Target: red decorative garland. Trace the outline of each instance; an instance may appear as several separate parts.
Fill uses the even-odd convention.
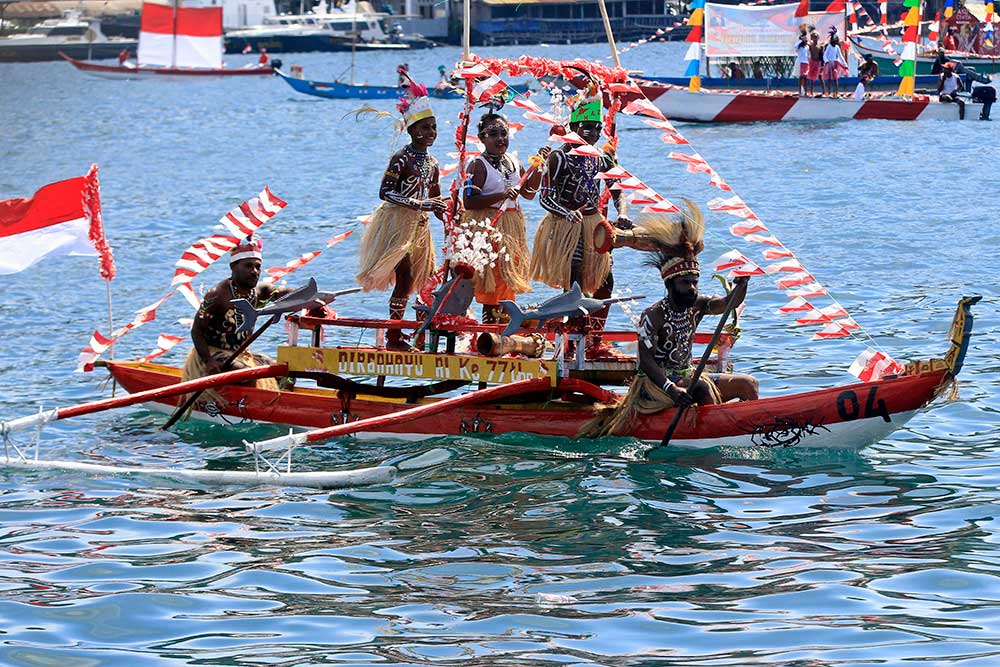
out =
[[[100,274],[103,279],[110,281],[115,277],[116,271],[112,250],[106,240],[100,201],[100,187],[97,164],[92,164],[88,172],[83,192],[83,206],[90,223],[88,236],[100,256]]]

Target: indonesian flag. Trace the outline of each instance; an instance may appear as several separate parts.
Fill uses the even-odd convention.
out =
[[[809,4],[809,0],[800,0],[795,12],[794,15],[795,18],[799,18],[808,16],[810,7]]]
[[[223,10],[222,6],[210,7],[175,7],[145,2],[142,7],[139,45],[137,55],[140,66],[185,67],[218,69],[222,67],[223,41]]]
[[[507,84],[497,76],[491,74],[485,78],[477,81],[473,87],[473,97],[478,101],[484,101],[497,94],[503,91],[507,88]]]
[[[101,215],[97,166],[93,165],[86,176],[65,180],[43,186],[30,198],[0,200],[0,276],[20,272],[48,256],[101,256],[101,276],[110,281],[115,273],[112,252],[105,239]]]
[[[857,357],[848,370],[853,375],[863,382],[877,381],[890,374],[902,374],[906,368],[884,353],[868,348]]]

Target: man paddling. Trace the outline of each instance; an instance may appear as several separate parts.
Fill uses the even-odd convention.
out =
[[[660,219],[641,222],[640,227],[645,236],[656,240],[659,248],[650,252],[646,264],[658,268],[667,291],[666,297],[643,312],[638,327],[638,371],[624,397],[615,405],[598,407],[595,418],[585,426],[581,434],[592,437],[628,433],[639,415],[654,414],[675,406],[687,407],[693,404],[719,404],[733,399],[752,400],[758,399],[758,382],[748,374],[704,373],[692,387],[690,383],[693,372],[692,350],[697,326],[706,314],[719,315],[726,311],[732,298],[739,299],[731,304],[735,308],[742,303],[745,290],[735,290],[727,297],[702,297],[697,290],[700,268],[697,255],[703,248],[704,220],[698,208],[689,202],[689,207],[679,220]],[[734,279],[738,283],[749,279],[742,277]]]
[[[230,264],[231,276],[217,284],[205,294],[191,328],[193,347],[186,358],[182,377],[184,381],[220,372],[224,363],[241,345],[251,332],[236,332],[243,318],[233,303],[234,299],[245,299],[256,309],[286,294],[289,290],[266,285],[258,287],[262,262],[262,241],[259,236],[252,234],[239,242],[231,252]],[[250,368],[275,363],[269,357],[245,350],[230,364],[230,369]],[[277,381],[271,377],[255,381],[258,388],[278,390]],[[221,398],[216,394],[210,398],[219,402]]]

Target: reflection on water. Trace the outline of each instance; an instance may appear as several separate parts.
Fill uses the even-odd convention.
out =
[[[350,468],[383,461],[417,462],[392,486],[337,491],[195,487],[56,472],[0,473],[0,665],[260,664],[733,666],[998,665],[997,486],[998,341],[996,231],[983,198],[990,186],[967,147],[996,145],[997,124],[869,123],[683,127],[697,149],[889,352],[902,359],[941,355],[954,304],[962,293],[983,293],[958,403],[939,403],[890,438],[860,452],[668,450],[650,464],[627,438],[587,443],[519,436],[445,438],[422,443],[341,440],[304,456],[316,468]],[[231,206],[268,184],[291,205],[263,231],[274,265],[321,245],[372,207],[391,132],[387,124],[340,120],[359,103],[299,99],[279,81],[127,84],[86,79],[59,63],[0,66],[4,116],[0,197],[29,195],[41,184],[82,173],[91,161],[101,165],[105,216],[121,272],[112,286],[117,319],[163,295],[177,254]],[[66,258],[5,279],[0,315],[7,325],[0,360],[0,418],[28,413],[39,403],[67,405],[97,396],[100,377],[71,373],[77,351],[107,315],[91,261]],[[53,423],[43,437],[50,454],[98,463],[227,468],[250,465],[237,442],[277,435],[275,428],[183,426],[171,434],[157,431],[163,416],[134,410]],[[772,313],[785,298],[763,281],[754,281],[735,356],[739,369],[757,373],[767,396],[847,381],[845,369],[863,347],[856,341],[813,342]],[[668,160],[654,130],[623,120],[622,162],[668,197],[705,201],[719,193]],[[344,287],[344,262],[353,261],[358,234],[309,265],[324,289]],[[143,355],[188,307],[173,299],[119,354]],[[679,74],[682,44],[630,51],[628,65],[660,74]],[[632,252],[615,253],[618,283],[656,299],[659,287]],[[735,245],[724,220],[709,216],[706,262]],[[457,52],[450,49],[408,54],[411,71],[432,73]],[[338,306],[372,316],[384,312],[385,294],[358,294]],[[396,56],[365,53],[371,82],[392,81]],[[436,105],[443,129],[434,151],[443,161],[458,104]],[[335,55],[301,55],[309,77],[343,69]],[[514,141],[524,154],[545,142],[543,130],[530,124]],[[544,49],[546,55],[604,55],[603,46]]]

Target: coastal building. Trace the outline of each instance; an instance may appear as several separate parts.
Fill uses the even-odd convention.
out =
[[[471,0],[471,38],[474,45],[506,45],[546,43],[576,43],[604,41],[605,31],[597,2],[556,0]],[[658,29],[672,26],[684,12],[684,4],[667,0],[607,0],[606,5],[614,34],[620,40],[625,41],[649,36]],[[462,17],[462,4],[460,0],[451,0],[452,17]],[[461,31],[460,21],[452,20],[452,32]],[[673,31],[672,36],[685,31]]]

